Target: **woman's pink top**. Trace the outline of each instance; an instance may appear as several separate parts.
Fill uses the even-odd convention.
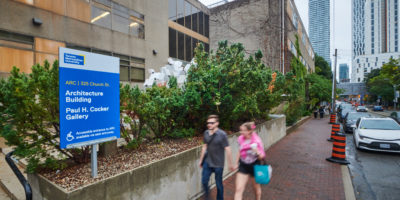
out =
[[[263,144],[261,139],[257,134],[256,132],[253,132],[250,139],[247,139],[242,135],[238,137],[238,141],[240,148],[240,159],[245,163],[249,164],[255,162],[258,158],[255,152],[252,150],[251,145],[252,144],[254,143],[257,144],[257,148],[260,153],[262,158],[266,157],[265,156],[265,154]]]

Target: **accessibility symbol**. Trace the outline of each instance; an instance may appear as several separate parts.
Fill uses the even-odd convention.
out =
[[[72,131],[70,131],[67,135],[66,140],[69,142],[73,140],[74,138],[73,134],[72,136]]]

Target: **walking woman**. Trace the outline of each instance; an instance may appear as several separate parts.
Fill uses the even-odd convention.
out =
[[[253,185],[255,192],[257,200],[261,200],[261,185],[256,183],[254,179],[254,165],[259,164],[260,162],[265,156],[264,148],[261,139],[254,130],[256,127],[254,122],[248,122],[240,125],[240,131],[241,135],[239,136],[238,141],[240,146],[240,150],[236,160],[237,165],[239,165],[239,169],[236,178],[236,187],[234,199],[237,200],[241,200],[248,180],[250,179]]]

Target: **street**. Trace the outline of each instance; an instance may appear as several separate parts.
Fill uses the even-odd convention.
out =
[[[353,134],[346,134],[347,144],[346,150],[347,152],[347,160],[350,162],[349,167],[355,193],[357,199],[364,200],[383,200],[400,199],[400,154],[369,151],[361,150],[357,150],[354,143]],[[373,114],[374,117],[382,117],[381,115]]]

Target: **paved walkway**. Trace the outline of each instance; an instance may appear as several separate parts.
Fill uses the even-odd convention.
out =
[[[313,199],[320,200],[324,200],[335,199],[340,200],[345,199],[345,195],[342,178],[341,165],[328,162],[325,159],[331,155],[332,147],[332,143],[328,142],[331,127],[328,123],[329,119],[314,119],[310,119],[292,133],[283,139],[266,151],[267,159],[273,168],[273,173],[271,181],[268,186],[262,186],[262,199],[295,200],[309,200]],[[235,175],[224,181],[225,199],[233,199],[235,183]],[[244,195],[244,199],[255,199],[253,189],[248,182]],[[215,187],[211,193],[213,198],[217,197]]]

